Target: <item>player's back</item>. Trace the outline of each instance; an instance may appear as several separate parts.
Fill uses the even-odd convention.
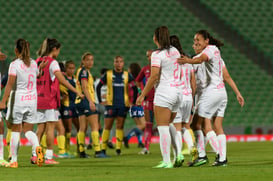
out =
[[[159,68],[161,68],[159,84],[158,86],[168,86],[175,87],[180,86],[181,82],[181,67],[177,62],[177,58],[181,57],[179,52],[176,48],[172,47],[168,50],[167,49],[159,51],[160,50],[158,50],[152,53],[151,62],[151,66],[161,67]]]

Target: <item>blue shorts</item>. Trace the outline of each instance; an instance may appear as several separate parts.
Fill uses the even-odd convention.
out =
[[[82,116],[83,115],[87,116],[87,117],[91,115],[98,114],[98,113],[97,109],[96,111],[91,111],[89,104],[89,102],[85,97],[80,103],[76,104],[76,111],[78,115],[78,116]]]
[[[137,117],[137,118],[145,116],[144,115],[144,111],[142,106],[132,106],[129,111],[130,117],[132,118]]]
[[[118,106],[106,106],[105,108],[105,112],[104,114],[105,118],[121,117],[126,118],[129,108],[129,107],[122,106],[116,107]]]
[[[77,118],[78,116],[77,112],[76,111],[76,106],[74,105],[67,107],[63,105],[62,104],[60,110],[61,118],[64,119]]]

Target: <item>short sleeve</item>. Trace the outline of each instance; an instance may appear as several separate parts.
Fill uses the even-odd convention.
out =
[[[55,77],[54,73],[61,70],[60,69],[58,62],[55,60],[51,62],[49,69],[50,75],[52,79],[52,81]]]
[[[209,45],[208,47],[207,47],[204,49],[202,54],[204,54],[208,57],[207,61],[213,58],[214,55],[213,50]]]
[[[17,75],[16,70],[16,64],[13,62],[12,62],[9,67],[8,75],[11,75],[16,76]]]
[[[88,80],[89,75],[87,70],[85,68],[81,68],[83,69],[81,70],[79,76],[79,80],[84,80],[82,79]]]
[[[159,55],[158,51],[154,52],[153,52],[151,56],[151,66],[154,67],[161,67],[161,59]]]
[[[106,75],[107,77],[107,73],[104,73],[101,78],[100,81],[102,84],[106,84],[107,80]]]

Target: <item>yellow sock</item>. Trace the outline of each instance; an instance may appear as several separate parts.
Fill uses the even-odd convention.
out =
[[[106,150],[108,141],[109,139],[110,134],[110,130],[108,130],[104,129],[102,135],[102,150]]]
[[[57,136],[57,140],[59,152],[59,154],[64,154],[66,152],[65,147],[65,136],[63,135],[59,135],[61,136]]]
[[[42,138],[41,139],[40,144],[45,150],[47,148],[46,139],[46,134],[43,134]]]
[[[192,129],[188,129],[192,137],[194,145],[196,144],[196,142],[194,134]]]
[[[65,148],[68,153],[70,150],[70,143],[71,133],[65,133]]]
[[[116,129],[116,149],[121,149],[122,144],[123,140],[124,133],[123,129]]]
[[[92,131],[91,134],[92,139],[95,152],[96,151],[97,153],[97,151],[101,151],[99,137],[99,132],[97,131]]]
[[[6,137],[6,141],[8,149],[9,157],[11,157],[10,148],[10,144],[11,134],[12,130],[10,129],[8,129],[7,132]]]
[[[81,152],[85,151],[85,146],[84,148],[85,144],[85,133],[80,131],[79,131],[77,135],[78,142],[79,146],[79,151]]]

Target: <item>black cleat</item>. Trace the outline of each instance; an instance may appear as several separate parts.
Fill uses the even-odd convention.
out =
[[[189,162],[188,165],[189,167],[193,167],[194,166],[195,167],[203,165],[208,163],[209,161],[207,157],[208,156],[203,156],[205,157],[199,157],[195,160],[193,162]]]
[[[129,148],[129,145],[127,137],[124,137],[123,140],[124,142],[124,146],[127,148]]]
[[[114,146],[112,142],[110,140],[107,144],[108,148],[113,149],[114,149]]]
[[[213,166],[227,166],[227,160],[221,161],[218,160],[211,165]]]
[[[84,152],[80,152],[79,157],[82,158],[89,158],[90,156],[83,151]]]
[[[143,143],[139,143],[138,146],[138,148],[144,148],[144,144]]]
[[[116,155],[119,156],[121,155],[121,150],[119,149],[116,150]]]

